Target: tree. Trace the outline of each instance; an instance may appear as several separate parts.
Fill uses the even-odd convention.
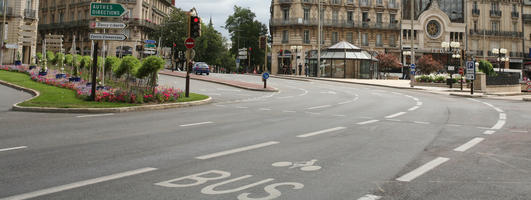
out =
[[[389,73],[394,68],[401,68],[402,66],[400,62],[397,57],[392,54],[386,53],[381,53],[376,56],[376,57],[379,61],[379,66],[380,66],[382,71]]]
[[[152,33],[150,37],[157,38],[162,37],[161,46],[172,46],[173,48],[173,43],[175,43],[177,47],[174,47],[174,52],[182,51],[186,51],[186,47],[183,45],[185,40],[188,38],[188,15],[184,11],[179,8],[177,8],[172,11],[168,17],[164,18],[163,22],[159,29]]]
[[[119,78],[123,76],[124,74],[127,75],[127,79],[129,79],[131,77],[136,74],[137,71],[140,66],[140,62],[136,57],[130,56],[125,56],[122,60],[117,71],[116,72],[116,76]],[[127,80],[127,81],[128,82],[130,80]]]
[[[53,52],[49,51],[47,51],[46,54],[46,60],[48,65],[52,65],[51,64],[55,65],[55,54]]]
[[[232,55],[237,55],[239,48],[253,49],[250,51],[251,57],[251,65],[260,65],[264,63],[264,51],[258,47],[259,39],[260,35],[266,35],[268,31],[267,27],[263,24],[255,19],[256,15],[250,9],[234,6],[234,12],[226,21],[225,26],[231,35],[232,46],[231,51]]]
[[[106,57],[105,62],[105,73],[108,73],[112,70],[114,73],[117,70],[120,65],[121,59],[117,57],[113,56],[108,56],[110,57]]]
[[[157,56],[149,56],[142,61],[142,65],[141,66],[138,70],[136,74],[136,77],[142,79],[147,77],[148,79],[148,84],[151,88],[154,95],[155,92],[155,88],[157,84],[158,72],[160,70],[164,68],[165,61],[161,58]]]
[[[479,63],[479,71],[483,72],[484,73],[488,76],[490,76],[496,74],[493,68],[493,66],[489,61],[485,60],[480,60]]]
[[[430,74],[439,70],[443,69],[443,65],[437,61],[433,59],[431,55],[424,55],[418,60],[417,65],[417,69],[420,73],[425,74]]]
[[[63,68],[64,64],[64,57],[65,57],[63,53],[59,52],[58,51],[55,55],[55,63],[58,67],[59,69]]]
[[[219,32],[215,30],[211,22],[207,25],[202,24],[202,36],[196,39],[196,59],[194,60],[205,62],[211,65],[219,65],[221,64],[220,60],[226,50],[223,43],[223,37]]]

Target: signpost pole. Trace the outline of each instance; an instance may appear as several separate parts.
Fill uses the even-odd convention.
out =
[[[94,47],[93,60],[92,73],[91,96],[91,100],[94,101],[96,100],[96,86],[97,70],[98,54],[97,56],[98,48],[98,42],[95,42]]]

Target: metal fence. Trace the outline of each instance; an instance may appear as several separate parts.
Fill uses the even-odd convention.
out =
[[[519,85],[520,75],[519,73],[514,73],[506,72],[504,73],[498,73],[495,75],[486,77],[486,84],[489,85]]]

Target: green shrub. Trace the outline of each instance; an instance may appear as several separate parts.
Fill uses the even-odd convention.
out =
[[[119,66],[118,69],[115,74],[118,78],[122,77],[125,74],[127,74],[129,78],[130,77],[136,74],[137,71],[140,66],[141,65],[139,60],[135,57],[131,56],[125,56]]]
[[[444,76],[436,76],[433,80],[433,82],[438,83],[444,83],[446,81],[446,77]]]
[[[416,78],[417,82],[427,82],[429,83],[434,81],[433,77],[432,77],[428,75],[422,75]]]
[[[106,73],[112,70],[114,73],[119,68],[121,60],[120,58],[114,56],[110,56],[105,59],[105,71]]]
[[[479,63],[479,71],[483,72],[484,73],[488,76],[491,76],[497,74],[494,71],[492,64],[489,61],[485,60],[480,60]]]

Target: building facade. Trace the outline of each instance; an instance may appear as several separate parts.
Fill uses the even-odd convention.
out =
[[[524,25],[524,42],[522,46],[524,47],[524,71],[527,75],[527,77],[531,77],[531,0],[524,0],[523,12],[522,13],[522,18]]]
[[[121,4],[127,9],[127,13],[122,18],[102,18],[101,21],[125,22],[128,26],[126,30],[105,30],[109,34],[125,34],[128,40],[122,41],[106,41],[105,56],[118,56],[131,55],[139,57],[148,54],[140,48],[145,40],[155,38],[149,38],[149,33],[156,29],[156,26],[162,23],[165,17],[169,15],[175,7],[171,0],[105,0],[101,1],[91,0],[40,0],[41,2],[39,9],[41,19],[39,23],[39,36],[38,41],[39,45],[39,49],[42,48],[42,42],[46,35],[50,34],[55,35],[63,35],[64,40],[63,45],[66,52],[72,52],[73,42],[75,37],[76,54],[89,55],[91,52],[92,42],[89,38],[89,34],[95,31],[88,25],[95,20],[90,15],[90,2],[117,3]]]
[[[393,52],[400,56],[399,41],[401,12],[398,0],[321,0],[321,22],[322,28],[321,41],[323,49],[342,41],[347,41],[366,50],[373,52]],[[274,74],[292,73],[295,68],[300,64],[304,65],[308,60],[309,55],[314,54],[318,47],[318,37],[319,9],[318,0],[273,0],[271,4],[270,30],[273,40],[272,46],[271,71]],[[309,74],[317,76],[317,65],[310,65]],[[329,74],[324,74],[326,70],[321,70],[319,76],[332,76]],[[303,48],[291,48],[299,46]]]
[[[37,9],[39,5],[39,0],[3,0],[0,4],[0,12],[2,15],[0,19],[4,24],[2,32],[4,36],[4,48],[2,48],[2,64],[12,64],[17,60],[29,65],[36,54],[36,44],[37,32],[38,16]]]
[[[504,56],[509,58],[507,62],[499,63],[503,68],[522,69],[526,48],[525,41],[530,39],[531,28],[525,29],[531,25],[530,8],[523,7],[524,0],[379,0],[322,0],[323,48],[344,40],[371,52],[383,52],[396,54],[401,60],[404,65],[410,64],[412,57],[402,54],[414,48],[415,61],[424,55],[430,55],[437,60],[446,65],[462,65],[466,59],[487,59],[496,65],[499,54],[492,53],[493,48],[505,48],[509,52]],[[298,63],[305,62],[304,57],[306,52],[318,49],[317,40],[317,0],[273,0],[271,6],[271,17],[270,26],[273,39],[272,49],[272,73],[283,73],[284,66],[296,65],[296,53],[291,50],[290,46],[303,46]],[[459,43],[458,47],[442,47],[442,43],[451,44]],[[459,54],[461,58],[453,58],[454,54]]]

